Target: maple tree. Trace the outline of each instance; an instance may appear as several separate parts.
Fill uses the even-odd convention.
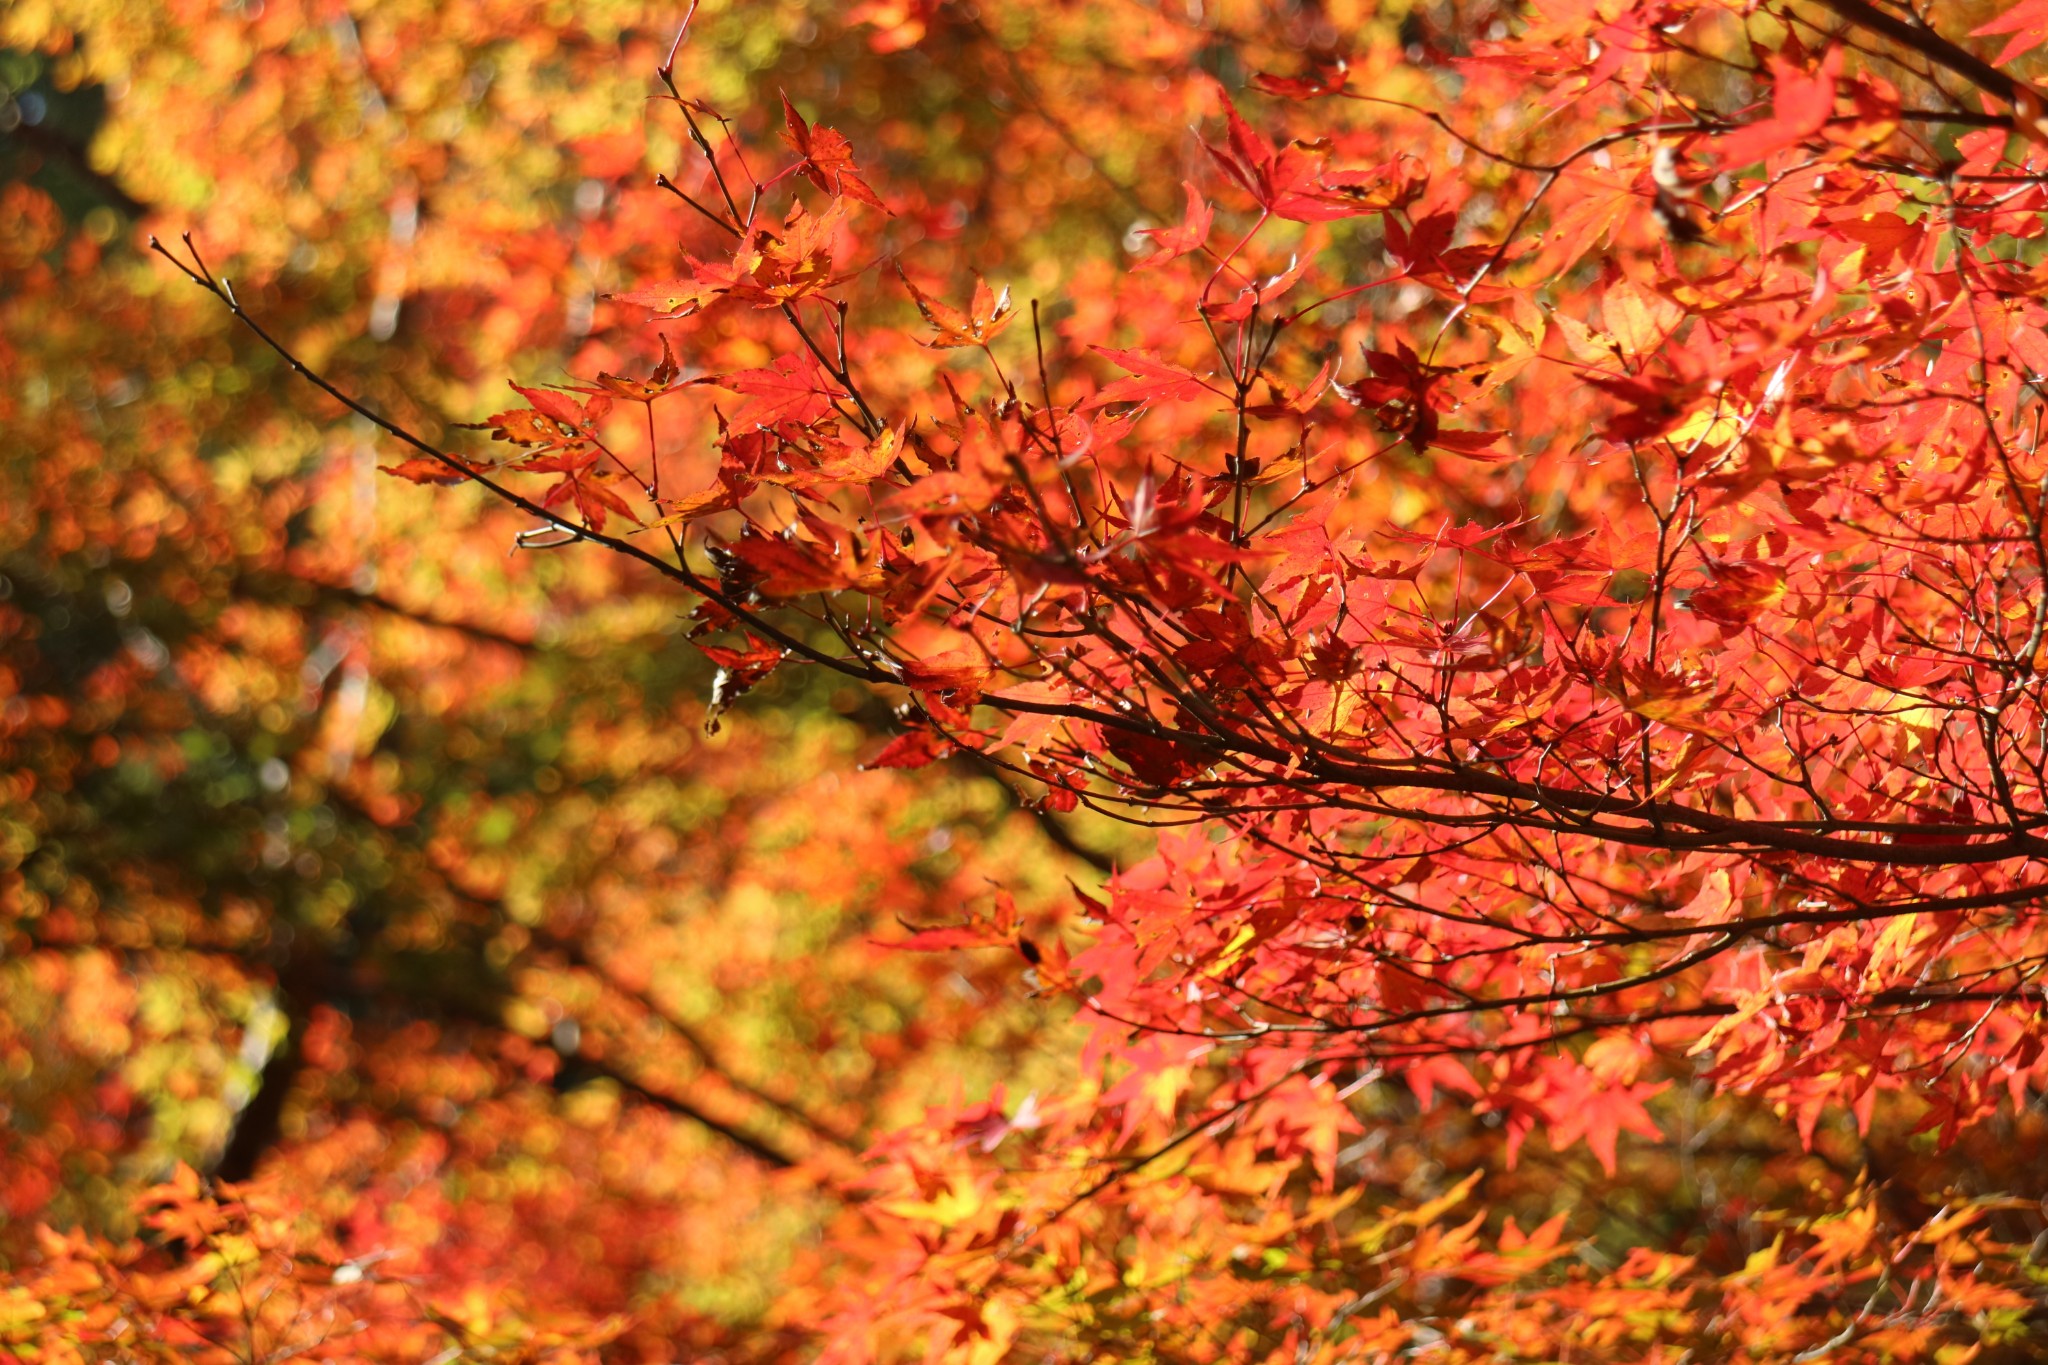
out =
[[[611,637],[612,716],[552,722],[530,804],[473,801],[437,735],[368,740],[317,789],[396,889],[348,996],[379,1042],[333,1041],[347,1013],[304,1008],[283,1032],[298,1075],[256,1099],[338,1116],[359,1074],[384,1077],[371,1131],[389,1131],[395,1095],[457,1093],[489,1115],[434,1152],[447,1171],[493,1170],[492,1130],[523,1122],[562,1156],[555,1216],[637,1226],[605,1160],[675,1161],[662,1109],[723,1138],[730,1172],[801,1171],[818,1220],[758,1316],[675,1317],[651,1245],[562,1293],[545,1253],[513,1282],[419,1249],[462,1241],[315,1197],[338,1137],[213,1195],[185,1173],[145,1197],[150,1239],[43,1233],[23,1248],[18,1339],[78,1350],[148,1310],[198,1339],[408,1358],[429,1338],[478,1352],[661,1355],[678,1344],[832,1359],[2034,1359],[2041,1347],[2044,695],[2042,148],[2041,6],[1908,8],[1851,0],[1404,6],[1329,2],[1213,6],[871,4],[809,17],[848,68],[840,104],[797,85],[721,85],[736,47],[692,24],[627,44],[660,82],[661,177],[570,231],[615,283],[581,296],[563,384],[536,377],[519,304],[465,279],[418,303],[463,376],[434,396],[392,386],[389,358],[326,365],[317,307],[266,268],[264,235],[219,219],[157,248],[286,380],[382,436],[386,472],[417,485],[417,552],[516,543],[548,619],[688,618],[707,677],[683,695],[648,675],[649,634]],[[863,793],[988,792],[1030,855],[997,849],[926,891],[832,888],[842,868],[889,872],[915,848],[864,834],[867,811],[803,820],[788,902],[831,924],[884,903],[907,927],[777,970],[813,993],[975,971],[934,1072],[849,1095],[863,1138],[808,1096],[723,1071],[647,985],[650,955],[732,991],[659,922],[687,789],[778,782],[807,810],[860,758]],[[122,695],[53,659],[19,711],[46,791],[85,767],[67,699]],[[304,645],[243,609],[221,612],[189,688],[228,696],[222,670],[293,667]],[[449,692],[418,642],[383,685],[479,717],[548,675],[527,661]],[[846,735],[806,690],[867,721],[889,702],[893,730],[792,759],[753,717]],[[358,938],[346,865],[321,913],[259,898],[258,920]],[[465,1323],[412,1286],[536,1296],[533,1316]],[[140,917],[210,948],[220,874],[195,863],[192,904]],[[243,954],[210,988],[308,994],[291,961]],[[987,72],[996,113],[905,119],[920,91],[960,104],[959,72]],[[440,1027],[484,1013],[471,1070],[418,1065]],[[81,942],[39,899],[98,881],[43,873],[17,934]],[[615,1112],[540,1094],[557,1066],[594,1069]],[[313,1266],[276,1276],[278,1325],[257,1322],[235,1266]],[[385,261],[358,292],[373,336],[410,288]],[[55,251],[54,208],[17,195],[26,261]],[[1056,871],[1104,861],[1101,841],[1131,826],[1112,877],[1060,895]],[[984,1052],[975,1032],[994,998],[1041,1021]],[[774,822],[741,803],[697,834],[709,848]],[[164,855],[65,836],[129,877]],[[99,262],[77,246],[43,290],[91,289]],[[972,1057],[989,1084],[947,1100],[935,1075]],[[543,870],[519,844],[618,850]],[[503,1220],[490,1197],[420,1212],[410,1218]],[[480,315],[502,354],[464,355],[454,334]],[[294,547],[255,537],[243,553],[273,572]],[[950,156],[984,157],[971,211]],[[44,495],[60,520],[115,499]],[[456,973],[417,975],[423,948],[459,955]],[[324,1322],[391,1318],[344,1342]],[[211,411],[248,423],[273,393]],[[484,966],[487,999],[446,985]]]

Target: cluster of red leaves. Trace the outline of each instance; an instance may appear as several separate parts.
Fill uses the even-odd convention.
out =
[[[1265,90],[1315,105],[1260,116],[1314,135],[1270,135],[1219,92],[1214,188],[1188,182],[1186,214],[1131,271],[1000,352],[1010,302],[979,283],[964,309],[909,286],[937,346],[981,353],[982,366],[915,367],[861,279],[833,273],[883,229],[881,198],[811,159],[745,186],[713,155],[691,202],[739,245],[680,284],[622,296],[718,333],[717,302],[773,305],[787,324],[769,364],[702,378],[742,400],[714,411],[718,466],[704,491],[654,505],[673,552],[659,566],[747,639],[762,668],[800,659],[902,696],[910,731],[878,760],[899,767],[970,747],[1056,811],[1082,804],[1150,824],[1201,824],[1113,880],[1084,951],[1027,952],[1040,984],[1097,1020],[1089,1087],[1011,1117],[994,1108],[932,1121],[882,1152],[870,1275],[831,1297],[825,1332],[850,1359],[921,1323],[935,1351],[993,1360],[1029,1333],[1166,1291],[1231,1354],[1356,1349],[1367,1304],[1443,1274],[1498,1290],[1472,1311],[1495,1323],[1562,1252],[1557,1222],[1487,1244],[1425,1223],[1399,1254],[1332,1189],[1358,1123],[1345,1097],[1389,1081],[1501,1124],[1509,1168],[1532,1133],[1617,1169],[1622,1134],[1658,1139],[1651,1104],[1695,1057],[1711,1089],[1765,1098],[1808,1140],[1831,1105],[1868,1119],[1880,1094],[1907,1095],[1942,1143],[2042,1083],[2044,718],[2039,341],[2048,310],[2023,248],[2043,231],[2028,99],[1985,77],[2004,114],[1945,109],[1901,88],[1926,60],[1972,78],[1969,53],[1848,2],[1829,6],[1851,29],[1898,46],[1857,59],[1848,41],[1760,40],[1735,10],[1703,0],[1591,19],[1582,5],[1545,5],[1468,49],[1456,99],[1426,105],[1363,92],[1385,49]],[[1719,1279],[1756,1359],[1833,1342],[1884,1352],[2033,1307],[1994,1238],[1950,1258],[1935,1223],[1769,1251]],[[1635,1350],[1697,1334],[1701,1271],[1641,1250],[1612,1278],[1571,1278],[1588,1294],[1675,1295]],[[1699,96],[1706,55],[1754,58],[1756,99]],[[761,191],[798,170],[829,198],[761,229]],[[1284,1228],[1237,1226],[1227,1209],[1269,1209],[1287,1180],[1304,1182]],[[997,922],[920,932],[915,947],[1007,942]],[[1959,122],[1961,167],[1941,163],[1920,129]],[[1384,1309],[1382,1349],[1439,1331]],[[1014,1164],[961,1158],[1016,1134],[1029,1151]],[[1251,1246],[1290,1269],[1261,1279],[1232,1269]]]
[[[1858,0],[1824,0],[1833,29],[1784,4],[1542,0],[1514,11],[1346,7],[1350,26],[1232,34],[1274,104],[1187,81],[1206,118],[1182,215],[1127,270],[1087,261],[1025,331],[1012,293],[961,275],[949,291],[879,267],[903,242],[854,145],[783,104],[779,170],[754,176],[745,129],[670,86],[703,168],[672,183],[716,249],[613,303],[654,313],[664,356],[647,377],[544,390],[485,423],[520,453],[408,460],[406,477],[473,476],[565,540],[601,546],[693,595],[723,704],[796,663],[830,671],[897,701],[904,730],[872,762],[902,769],[966,750],[1051,818],[1083,808],[1161,829],[1155,855],[1114,875],[1081,944],[1023,932],[1005,908],[914,928],[910,949],[1013,948],[1038,992],[1072,1001],[1091,1030],[1077,1079],[1060,1093],[937,1108],[872,1147],[851,1206],[781,1311],[833,1359],[1166,1358],[1298,1361],[1409,1353],[1452,1359],[1944,1359],[2039,1349],[2038,1185],[2011,1168],[1926,1208],[1867,1153],[1962,1143],[1995,1122],[2038,1142],[2048,881],[2048,533],[2044,531],[2041,95],[1937,31]],[[1681,1095],[1783,1120],[1798,1148],[1869,1140],[1858,1178],[1791,1190],[1732,1239],[1571,1240],[1572,1212],[1506,1210],[1517,1165],[1579,1145],[1607,1178],[1666,1133]],[[1388,1138],[1404,1130],[1471,1157],[1462,1123],[1489,1132],[1502,1191],[1490,1207]],[[951,7],[871,4],[855,15],[890,50],[932,40]],[[2025,5],[1980,27],[2025,56],[2035,21]],[[1184,71],[1210,37],[1146,49]]]

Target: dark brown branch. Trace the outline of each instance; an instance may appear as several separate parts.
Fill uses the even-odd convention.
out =
[[[1927,58],[1931,62],[1959,76],[2009,104],[2017,104],[2025,85],[1929,28],[1909,22],[1861,0],[1815,0],[1819,4],[1855,26],[1880,35]]]
[[[736,1091],[790,1119],[819,1138],[850,1153],[859,1151],[855,1139],[831,1126],[793,1101],[770,1093],[734,1074],[718,1057],[706,1039],[646,991],[627,985],[593,957],[581,941],[534,927],[533,936],[575,968],[589,973],[606,987],[629,1000],[681,1040],[703,1068]]]
[[[583,1054],[573,1054],[577,1063],[599,1076],[610,1080],[641,1100],[678,1117],[685,1118],[712,1132],[763,1163],[778,1169],[792,1169],[799,1164],[796,1158],[756,1136],[720,1120],[681,1098],[653,1088],[605,1063]]]
[[[573,1061],[590,1074],[609,1080],[637,1098],[678,1117],[689,1119],[765,1164],[780,1169],[792,1169],[800,1163],[797,1158],[760,1137],[712,1115],[686,1099],[653,1086],[626,1073],[606,1061],[579,1050],[562,1051],[564,1061]],[[440,1002],[451,1013],[500,1032],[514,1033],[506,1021],[487,1009],[468,1001],[444,1000]]]
[[[221,1181],[240,1182],[252,1179],[264,1157],[274,1149],[283,1136],[283,1115],[292,1091],[305,1065],[302,1043],[306,1019],[288,992],[281,990],[287,999],[288,1022],[285,1036],[279,1040],[253,1082],[254,1090],[246,1106],[235,1117],[230,1139],[211,1172]]]
[[[980,750],[963,747],[954,750],[953,759],[978,775],[994,781],[1014,808],[1029,813],[1041,831],[1054,845],[1105,876],[1117,872],[1117,864],[1114,858],[1082,843],[1056,814],[1024,799],[1001,775],[1008,767]]]
[[[755,1157],[783,1168],[796,1166],[799,1159],[756,1135],[712,1115],[687,1099],[649,1085],[578,1049],[563,1055],[596,1074],[611,1080],[641,1098],[679,1116],[689,1118],[725,1138]],[[506,923],[515,922],[501,901],[472,892],[416,848],[408,850],[449,895]],[[493,1011],[474,1001],[443,999],[438,1004],[473,1021],[509,1032],[509,1026]],[[784,1107],[715,1068],[708,1053],[700,1053],[708,1070],[743,1093],[752,1094],[777,1108]],[[339,788],[330,788],[326,799],[362,819],[372,819]],[[814,1123],[805,1124],[822,1134],[827,1131]],[[550,936],[551,946],[559,942]]]
[[[2048,840],[2029,832],[1999,826],[1949,825],[1912,822],[1764,821],[1729,817],[1667,801],[1521,781],[1464,763],[1407,766],[1352,758],[1320,742],[1306,757],[1241,731],[1201,733],[1164,725],[1139,716],[1081,705],[996,695],[983,699],[996,709],[1072,719],[1193,747],[1248,766],[1258,761],[1297,768],[1309,781],[1273,778],[1275,785],[1318,785],[1362,792],[1432,791],[1500,803],[1465,815],[1409,810],[1392,812],[1420,823],[1447,826],[1482,823],[1576,835],[1628,846],[1687,852],[1783,852],[1889,866],[1936,867],[1999,862],[2048,855]],[[1877,838],[1911,836],[1913,843],[1882,843]],[[1340,801],[1337,792],[1324,792],[1324,801]]]
[[[322,603],[337,606],[361,606],[424,626],[456,633],[478,642],[533,655],[541,648],[535,641],[472,622],[441,616],[420,608],[413,607],[376,592],[363,592],[346,585],[300,575],[270,575],[251,572],[238,576],[238,587],[260,600],[286,598],[306,591]]]

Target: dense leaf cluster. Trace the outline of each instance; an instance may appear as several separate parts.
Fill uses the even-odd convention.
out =
[[[164,1311],[232,1351],[234,1298],[268,1273],[282,1322],[240,1309],[244,1348],[403,1358],[436,1329],[470,1352],[659,1358],[685,1347],[849,1360],[2030,1359],[2042,1346],[2043,976],[2048,970],[2048,509],[2042,92],[2024,74],[2048,31],[2033,5],[1933,15],[1866,1],[1572,0],[1421,6],[1329,1],[1214,6],[875,4],[804,20],[819,60],[734,89],[749,5],[619,35],[659,88],[641,134],[588,144],[571,214],[547,226],[435,217],[576,281],[555,336],[472,264],[429,267],[422,206],[469,182],[422,150],[388,208],[388,249],[356,292],[363,325],[453,370],[431,391],[388,357],[340,354],[303,282],[264,270],[264,232],[166,236],[157,270],[184,328],[236,325],[265,393],[184,410],[195,440],[279,409],[244,461],[307,429],[294,403],[344,417],[356,496],[417,509],[410,542],[381,520],[295,542],[288,516],[339,516],[319,476],[273,477],[267,523],[222,479],[152,455],[112,489],[96,427],[29,391],[11,401],[69,441],[42,489],[11,614],[10,750],[26,775],[12,932],[43,955],[23,993],[74,991],[106,1017],[66,1053],[111,1066],[132,1013],[111,950],[213,954],[174,980],[263,1001],[284,1023],[245,1026],[246,1107],[181,1153],[260,1180],[211,1200],[187,1175],[148,1197],[158,1236],[126,1244],[44,1234],[16,1337],[62,1355]],[[678,1237],[722,1205],[630,1188],[677,1175],[667,1114],[757,1183],[750,1208],[808,1208],[774,1306],[677,1314]],[[507,1277],[462,1260],[467,1222],[526,1205],[470,1195],[512,1114],[550,1145],[556,1218],[614,1217],[605,1270],[565,1297],[548,1249]],[[265,1108],[391,1154],[352,1156],[378,1218],[324,1205],[273,1160],[239,1157]],[[494,584],[526,633],[414,609],[412,657],[371,646],[361,613],[409,614],[360,573],[385,555],[429,581]],[[44,307],[107,276],[39,190],[8,191]],[[892,999],[893,982],[923,983],[856,1069],[797,1085],[791,1045],[835,1057],[834,991]],[[983,847],[932,875],[892,802],[988,801]],[[351,49],[383,119],[432,104],[398,16]],[[739,1067],[702,1026],[758,980],[794,995]],[[148,562],[170,501],[191,508],[148,597],[69,606],[112,562]],[[131,841],[173,782],[227,814],[169,850]],[[465,726],[471,764],[529,746],[491,799],[444,766]],[[531,1316],[468,1323],[446,1303],[493,1284],[531,1296]],[[532,66],[616,63],[527,25]],[[604,657],[595,677],[534,657],[549,630]],[[772,901],[786,951],[765,962],[744,923]],[[311,644],[322,594],[343,594],[352,623]],[[321,1313],[389,1323],[305,1344]],[[281,579],[299,584],[266,613],[242,599]],[[1110,872],[1052,892],[1067,863]]]

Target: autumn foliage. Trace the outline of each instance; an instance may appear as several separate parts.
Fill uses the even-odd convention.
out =
[[[19,133],[0,209],[9,455],[0,492],[0,989],[5,1148],[0,1350],[31,1359],[1895,1361],[2034,1360],[2048,1347],[2048,924],[2048,264],[2048,7],[1837,0],[1230,0],[595,7],[571,22],[515,4],[172,6],[137,30],[83,0],[0,18]],[[196,120],[204,151],[168,165],[150,120]]]

